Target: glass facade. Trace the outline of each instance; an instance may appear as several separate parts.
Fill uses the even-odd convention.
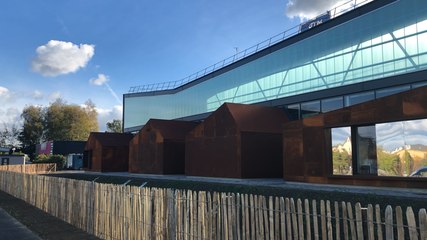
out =
[[[302,40],[192,86],[172,94],[153,93],[137,94],[127,94],[124,98],[124,129],[143,125],[151,118],[174,119],[214,111],[225,102],[246,103],[256,103],[326,89],[427,69],[427,1],[411,0],[404,0],[395,2],[380,8]]]

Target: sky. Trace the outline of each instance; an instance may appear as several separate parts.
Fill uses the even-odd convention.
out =
[[[299,24],[302,20],[313,17],[339,4],[339,0],[218,0],[214,1],[202,0],[179,0],[173,1],[147,0],[1,0],[0,8],[0,130],[5,125],[21,124],[20,114],[25,106],[34,105],[47,106],[59,97],[69,104],[83,105],[89,98],[97,107],[100,130],[104,132],[106,121],[122,118],[122,96],[133,86],[179,80],[215,63],[235,54],[236,50],[243,50]]]

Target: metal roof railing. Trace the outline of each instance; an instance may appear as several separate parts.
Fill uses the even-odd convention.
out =
[[[150,92],[174,89],[207,75],[219,69],[223,68],[269,47],[277,43],[296,35],[305,30],[301,30],[301,26],[308,22],[312,21],[325,14],[323,13],[316,17],[301,23],[287,30],[242,51],[236,53],[236,54],[214,64],[199,71],[180,80],[174,81],[155,83],[148,84],[130,87],[128,93],[135,93]],[[374,0],[350,0],[326,12],[330,14],[331,19],[357,8]]]

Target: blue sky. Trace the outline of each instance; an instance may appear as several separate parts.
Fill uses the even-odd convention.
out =
[[[105,131],[105,122],[114,119],[121,118],[122,107],[121,103],[122,95],[128,91],[131,86],[178,80],[234,54],[236,49],[243,50],[251,46],[300,23],[301,18],[314,16],[336,4],[338,0],[292,0],[246,0],[232,1],[182,0],[172,1],[150,0],[2,0],[0,4],[0,116],[0,129],[4,124],[19,123],[19,116],[24,106],[34,104],[46,106],[59,97],[69,103],[81,105],[90,98],[98,108],[100,129]]]

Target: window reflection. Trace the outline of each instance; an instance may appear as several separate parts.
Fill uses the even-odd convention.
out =
[[[342,108],[343,108],[343,98],[341,97],[337,97],[335,98],[325,99],[321,101],[322,103],[322,112],[327,112],[335,110]]]
[[[379,98],[392,95],[395,94],[405,91],[409,90],[410,88],[409,84],[404,86],[400,86],[391,88],[389,88],[378,90],[376,92],[376,98]]]
[[[357,173],[361,175],[377,175],[377,167],[376,144],[376,130],[375,126],[363,126],[363,127],[357,127]]]
[[[320,113],[320,101],[314,101],[310,102],[306,102],[301,104],[301,117],[304,118],[316,115]]]
[[[289,119],[290,120],[298,120],[300,117],[300,109],[299,104],[292,104],[294,105],[290,105],[286,106],[286,112]]]
[[[333,175],[352,175],[353,158],[355,160],[354,165],[354,175],[371,175],[384,176],[415,177],[427,177],[427,118],[420,120],[415,120],[385,123],[367,126],[342,127],[331,129],[332,144],[332,155]],[[355,142],[354,149],[352,153],[352,137]],[[352,128],[355,136],[351,136]]]
[[[351,127],[343,127],[341,128],[335,128],[331,129],[332,139],[332,155],[333,175],[352,175],[352,154],[351,131]]]
[[[378,161],[379,175],[392,176],[407,176],[416,175],[417,171],[422,172],[423,167],[427,167],[427,119],[415,120],[389,123],[377,124],[378,148]]]
[[[372,92],[365,92],[354,94],[347,96],[345,96],[345,106],[350,106],[361,103],[366,102],[375,98],[375,96],[374,92],[370,91]]]

